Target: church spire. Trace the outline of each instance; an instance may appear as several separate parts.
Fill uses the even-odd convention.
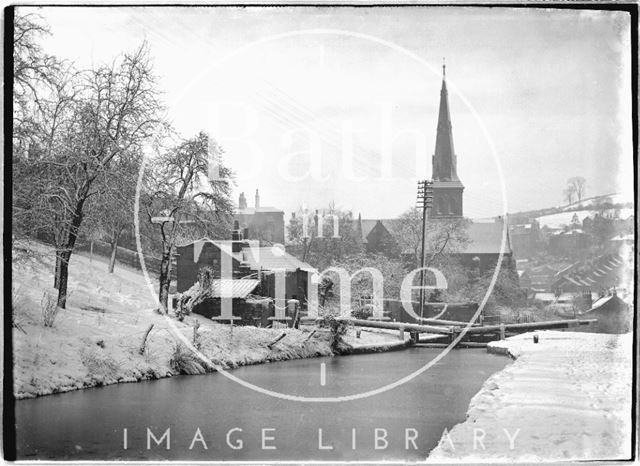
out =
[[[453,143],[452,128],[449,107],[447,86],[446,85],[446,66],[443,58],[443,75],[440,96],[439,112],[435,150],[433,158],[433,179],[441,181],[460,181],[457,174],[457,162]]]
[[[441,89],[435,149],[432,160],[433,168],[433,207],[429,214],[431,218],[458,218],[463,217],[463,195],[464,187],[457,175],[457,161],[454,148],[446,78],[446,66],[443,58],[442,71],[442,85]]]

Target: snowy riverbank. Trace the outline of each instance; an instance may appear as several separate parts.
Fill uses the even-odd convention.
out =
[[[549,331],[539,331],[539,344],[533,344],[532,332],[489,344],[489,351],[508,354],[516,359],[514,363],[488,379],[481,390],[471,401],[466,421],[457,425],[441,438],[439,445],[430,454],[427,460],[437,462],[525,462],[573,460],[620,459],[630,458],[631,451],[632,334],[617,335]]]
[[[13,310],[14,394],[18,399],[118,383],[161,378],[177,374],[170,361],[176,358],[176,331],[193,342],[195,323],[199,323],[196,338],[201,350],[214,364],[228,368],[275,361],[332,355],[327,332],[318,331],[311,336],[311,329],[271,329],[222,325],[195,314],[180,322],[173,318],[168,319],[154,311],[155,303],[143,277],[139,271],[118,264],[114,274],[108,274],[106,259],[94,255],[91,261],[86,255],[74,254],[70,263],[69,297],[66,309],[60,311],[51,326],[45,326],[42,310],[43,295],[56,296],[53,287],[53,249],[39,243],[30,243],[27,252],[14,249],[13,278]],[[401,342],[396,332],[363,332],[359,339],[352,328],[344,339],[349,345],[369,351],[394,349]],[[146,330],[152,323],[153,327],[147,338],[144,351],[139,353]],[[269,347],[284,332],[287,336]]]

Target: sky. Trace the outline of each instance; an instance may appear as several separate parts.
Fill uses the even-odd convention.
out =
[[[45,50],[85,68],[111,62],[115,57],[148,42],[170,121],[185,139],[207,130],[225,150],[224,161],[236,174],[235,196],[244,191],[251,207],[256,189],[260,190],[261,205],[279,207],[288,214],[302,206],[322,209],[331,203],[367,218],[393,218],[415,204],[416,181],[431,177],[431,159],[434,149],[444,59],[459,177],[465,186],[464,215],[477,218],[562,204],[567,178],[580,175],[587,180],[587,196],[623,192],[633,199],[630,45],[630,21],[627,13],[607,11],[450,7],[361,8],[309,7],[213,7],[48,7],[37,9],[53,33],[42,41]]]

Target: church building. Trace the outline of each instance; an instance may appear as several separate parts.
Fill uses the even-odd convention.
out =
[[[457,159],[454,148],[452,128],[446,83],[446,68],[443,64],[443,79],[441,88],[435,151],[432,157],[433,205],[430,214],[430,218],[463,218],[463,193],[464,187],[457,174]]]
[[[429,219],[435,221],[460,218],[464,218],[463,201],[464,186],[457,173],[457,157],[454,147],[452,126],[446,81],[446,69],[444,64],[440,99],[435,148],[432,158],[433,204],[429,214]],[[504,219],[498,217],[487,221],[472,221],[467,228],[469,242],[462,252],[458,254],[459,261],[466,267],[475,269],[484,274],[496,266],[502,246]],[[515,267],[509,235],[507,229],[502,265],[511,268]]]

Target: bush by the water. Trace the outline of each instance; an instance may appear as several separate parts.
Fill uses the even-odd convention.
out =
[[[198,356],[194,354],[188,349],[181,344],[177,344],[174,349],[173,353],[170,360],[170,366],[173,372],[177,374],[192,375],[202,374],[206,373],[206,364],[198,358]]]
[[[351,324],[348,321],[337,319],[335,315],[331,313],[326,313],[317,321],[317,325],[322,328],[327,328],[330,332],[330,346],[332,351],[338,353],[349,348],[351,346],[344,342],[343,337],[347,332]]]

